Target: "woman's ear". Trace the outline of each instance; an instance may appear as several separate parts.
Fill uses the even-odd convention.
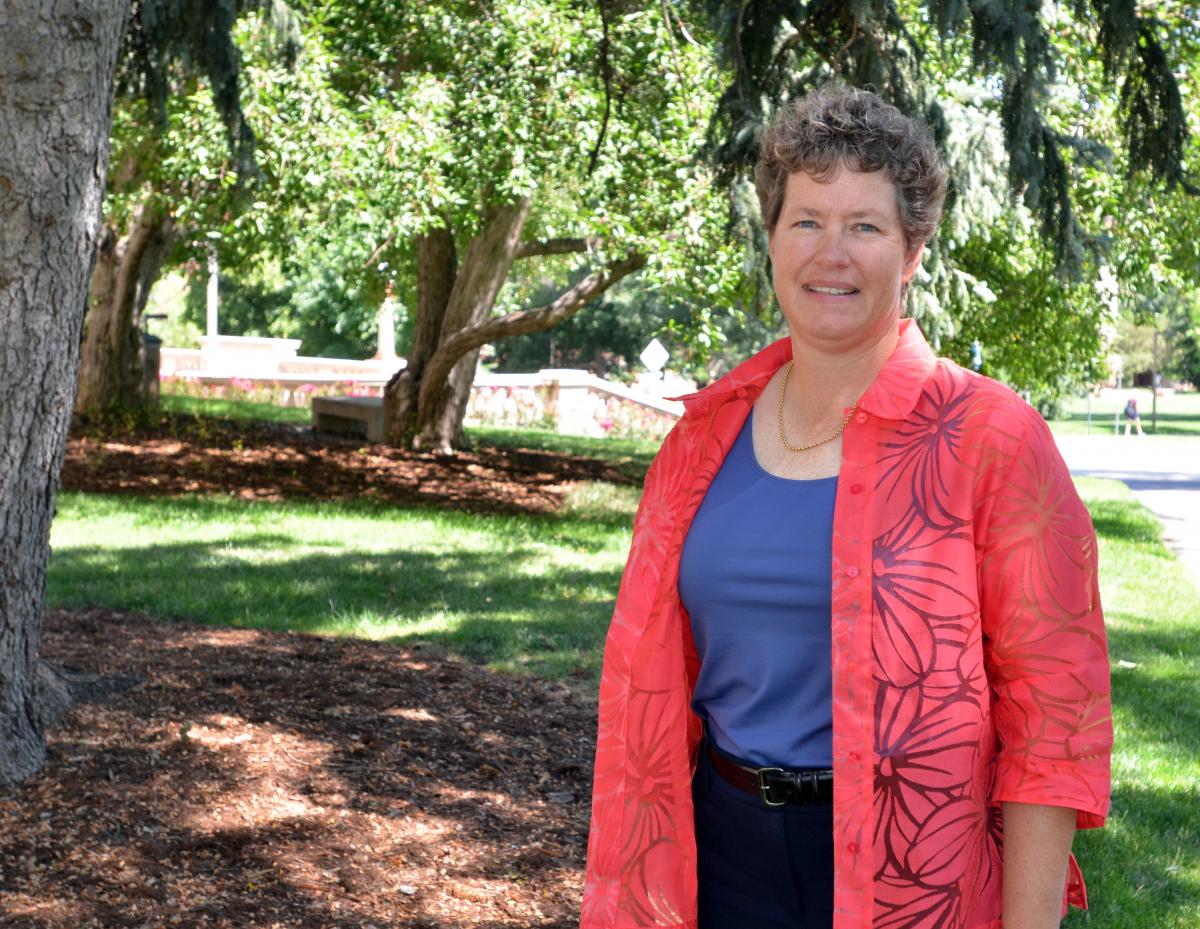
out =
[[[924,242],[922,241],[909,248],[908,252],[905,257],[902,275],[902,282],[905,286],[910,282],[916,270],[919,266],[924,252]]]

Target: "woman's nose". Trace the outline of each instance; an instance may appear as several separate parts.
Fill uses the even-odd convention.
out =
[[[848,263],[848,256],[842,235],[834,230],[827,230],[822,234],[818,243],[816,258],[823,263],[836,266],[842,266]]]

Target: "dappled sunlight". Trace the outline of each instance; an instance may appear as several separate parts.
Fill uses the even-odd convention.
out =
[[[246,627],[255,626],[404,643],[509,669],[556,675],[582,673],[594,679],[598,663],[594,658],[608,623],[628,544],[628,525],[529,517],[463,517],[427,511],[393,511],[385,515],[362,513],[347,504],[267,506],[217,501],[214,521],[178,524],[176,516],[196,509],[177,501],[66,496],[54,528],[48,597],[53,605],[141,610]],[[111,545],[97,545],[97,537],[114,540]]]
[[[340,500],[364,503],[421,504],[475,512],[552,514],[561,508],[565,486],[581,477],[618,483],[637,482],[628,472],[606,462],[552,451],[482,448],[461,451],[450,457],[322,435],[291,425],[204,419],[175,413],[164,414],[157,423],[116,434],[71,434],[63,468],[63,488],[96,492],[158,495],[225,494],[248,500]]]
[[[563,684],[512,678],[385,644],[155,621],[149,617],[90,611],[49,615],[45,652],[62,663],[121,675],[135,685],[99,703],[79,705],[50,737],[48,767],[27,784],[0,790],[0,923],[8,925],[19,912],[32,929],[110,929],[171,924],[256,929],[309,925],[332,929],[397,926],[571,926],[577,917],[585,846],[595,698],[581,698]]]
[[[10,925],[16,925],[18,920],[27,921],[26,925],[41,926],[73,926],[83,929],[97,925],[90,918],[93,911],[66,893],[57,893],[52,889],[37,888],[31,892],[6,892],[0,908],[0,915],[11,921]]]

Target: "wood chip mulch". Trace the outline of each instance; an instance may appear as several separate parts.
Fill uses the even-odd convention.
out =
[[[137,927],[237,927],[241,929],[397,929],[405,927],[571,927],[577,925],[587,826],[595,703],[561,684],[507,676],[391,645],[302,635],[205,627],[101,610],[50,612],[42,654],[61,666],[97,674],[113,693],[78,705],[49,735],[45,770],[19,786],[0,788],[0,925],[8,929],[133,929]]]
[[[599,460],[548,451],[486,447],[464,450],[450,456],[410,451],[311,431],[308,427],[264,423],[252,424],[194,417],[184,414],[164,414],[153,424],[128,430],[92,429],[77,422],[69,437],[62,475],[64,489],[117,494],[172,495],[199,493],[227,493],[250,499],[348,499],[406,505],[425,504],[475,512],[555,512],[561,507],[565,492],[574,482],[591,480],[640,485],[641,475]]]

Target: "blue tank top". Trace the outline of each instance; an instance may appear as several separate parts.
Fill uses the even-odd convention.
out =
[[[686,537],[680,562],[679,593],[688,612],[701,664],[692,704],[718,748],[760,766],[831,768],[832,762],[831,576],[832,528],[837,479],[791,480],[771,475],[760,466],[753,451],[751,414],[711,484]]]

